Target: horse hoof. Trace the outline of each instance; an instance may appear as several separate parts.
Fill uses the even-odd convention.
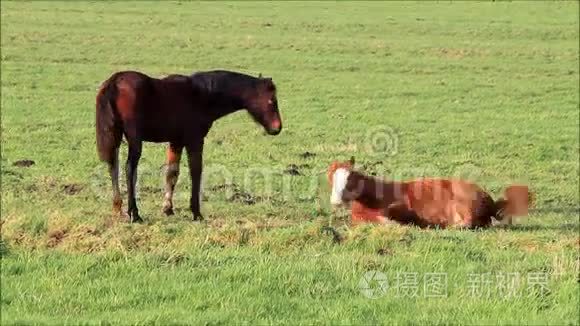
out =
[[[174,211],[172,207],[164,207],[163,209],[163,213],[167,216],[169,216],[174,215]]]
[[[204,220],[204,217],[201,215],[194,215],[193,217],[193,221],[200,221],[200,222]]]
[[[143,221],[143,220],[140,216],[136,215],[132,216],[131,215],[129,219],[130,223],[142,223]]]

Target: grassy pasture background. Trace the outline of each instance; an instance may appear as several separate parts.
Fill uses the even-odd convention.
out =
[[[1,2],[2,209],[1,324],[30,323],[211,323],[355,324],[359,323],[578,324],[579,56],[578,2],[289,2],[199,3],[177,2]],[[188,220],[189,177],[185,160],[177,188],[174,218],[161,215],[163,145],[146,144],[139,169],[139,204],[145,225],[128,225],[111,214],[110,183],[104,166],[97,160],[94,132],[94,98],[98,85],[115,71],[135,69],[156,76],[216,68],[270,76],[277,82],[284,129],[279,136],[269,137],[242,112],[217,121],[207,139],[204,160],[207,171],[228,171],[207,174],[203,206],[207,223],[193,223]],[[323,171],[333,159],[346,159],[354,154],[362,169],[389,178],[465,175],[499,196],[508,182],[526,182],[537,192],[536,212],[510,228],[473,232],[420,230],[400,227],[348,227],[346,212],[331,213]],[[373,301],[360,293],[359,281],[367,271],[380,271],[389,278],[388,293]],[[448,279],[445,298],[426,297],[423,285],[427,273],[445,273]],[[418,296],[398,296],[396,278],[402,271],[418,275]],[[469,274],[489,272],[493,279],[489,294],[472,297]],[[514,298],[501,295],[497,276],[512,272],[521,276]],[[546,294],[527,278],[535,273],[548,276]],[[341,234],[340,244],[321,229],[330,224]],[[30,168],[13,165],[24,158],[36,162]]]

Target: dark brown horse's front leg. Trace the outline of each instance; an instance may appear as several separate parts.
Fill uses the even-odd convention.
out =
[[[190,171],[191,183],[192,181],[191,189],[190,208],[193,215],[193,221],[198,221],[204,220],[200,210],[200,189],[201,185],[202,165],[202,161],[203,143],[200,143],[187,146],[188,162],[189,167]]]

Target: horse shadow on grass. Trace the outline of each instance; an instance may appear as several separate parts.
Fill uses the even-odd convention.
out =
[[[550,230],[555,231],[572,231],[576,232],[576,233],[580,231],[580,208],[570,207],[564,207],[562,208],[539,208],[530,210],[530,216],[542,214],[566,214],[575,215],[577,219],[576,223],[572,223],[568,222],[564,223],[548,224],[516,224],[501,226],[497,226],[497,228],[503,228],[507,230],[514,231],[519,231],[523,232],[534,231]],[[536,216],[540,219],[542,217]]]
[[[540,231],[544,231],[548,230],[555,231],[568,231],[572,232],[573,231],[577,233],[580,229],[580,224],[574,223],[565,223],[561,224],[551,225],[529,224],[530,225],[523,224],[519,225],[517,224],[509,226],[501,227],[497,228],[502,228],[506,230],[519,232]]]

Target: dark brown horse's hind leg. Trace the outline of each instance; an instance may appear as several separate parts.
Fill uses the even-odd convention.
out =
[[[173,206],[173,195],[176,183],[178,179],[180,166],[180,161],[182,153],[183,146],[172,143],[171,142],[167,150],[166,174],[165,179],[165,192],[163,206],[163,211],[167,216],[174,215]]]
[[[108,162],[109,172],[112,182],[113,196],[113,212],[116,214],[120,214],[122,210],[122,201],[119,184],[119,156],[118,158],[119,147],[117,147],[111,161]]]
[[[203,143],[199,144],[195,144],[194,146],[187,146],[188,161],[189,165],[191,181],[192,182],[191,189],[190,208],[193,215],[193,221],[200,221],[204,219],[201,213],[200,208],[200,189],[201,185],[202,165],[202,159]]]
[[[126,175],[127,179],[128,201],[128,211],[127,211],[130,223],[137,222],[143,222],[139,215],[135,197],[135,189],[137,178],[137,168],[141,154],[142,148],[142,142],[139,140],[131,139],[127,141],[129,145],[128,153],[128,157],[126,167],[127,173]]]

